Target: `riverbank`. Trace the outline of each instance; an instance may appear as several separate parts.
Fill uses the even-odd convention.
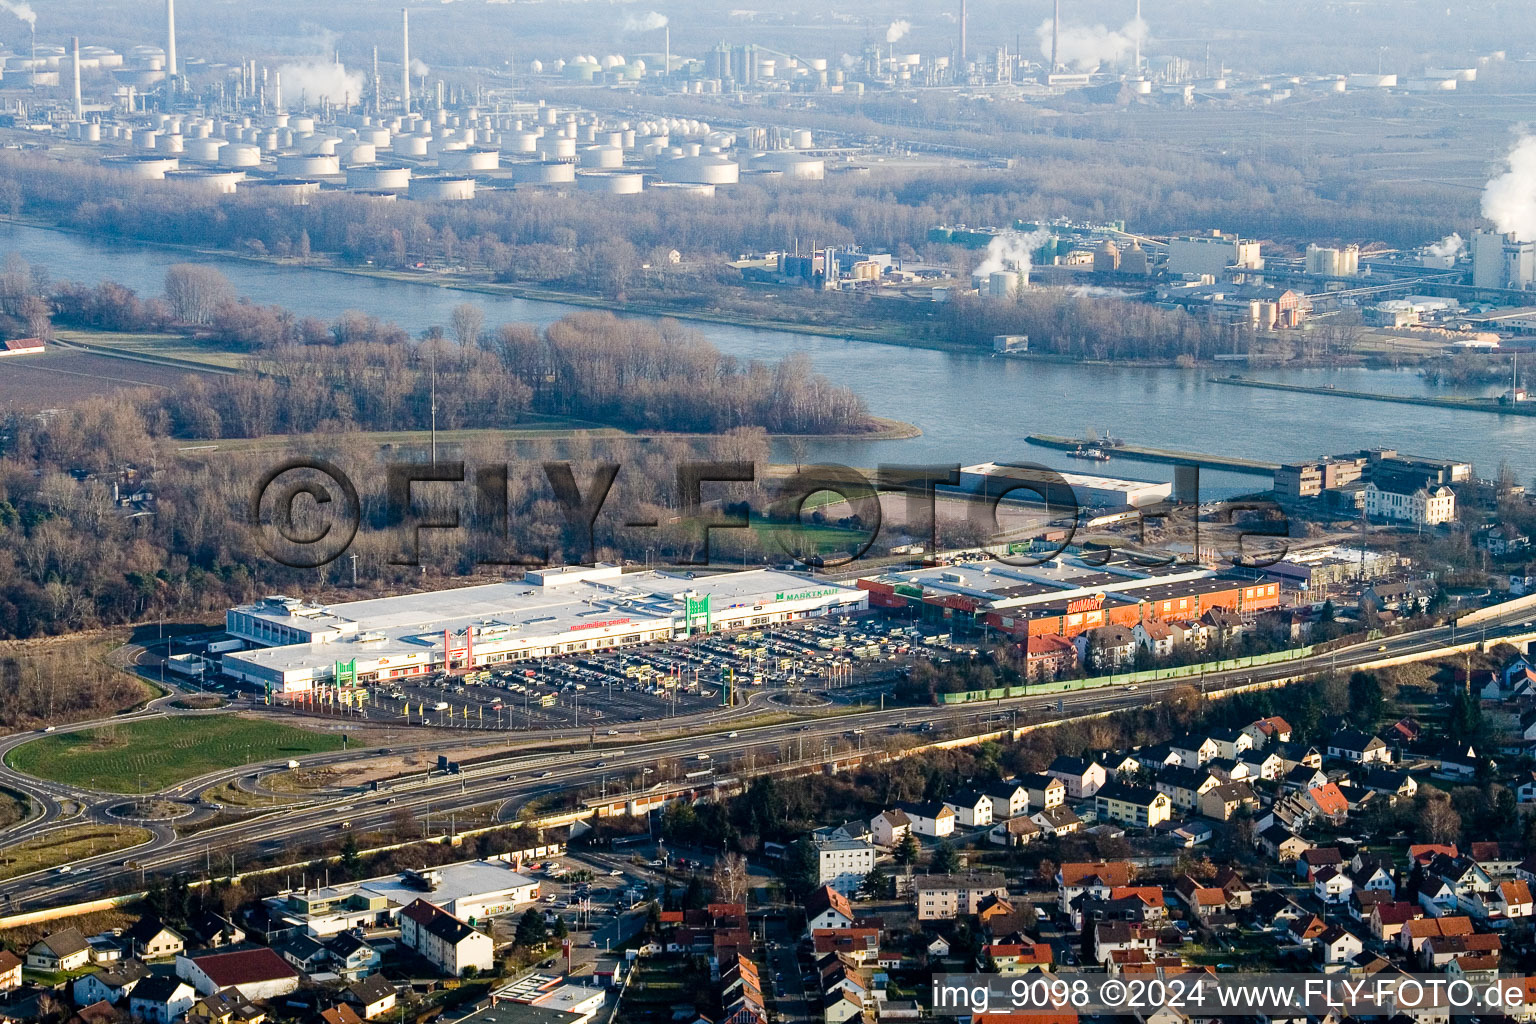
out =
[[[1340,389],[1327,385],[1318,386],[1289,384],[1235,376],[1208,378],[1211,383],[1339,398],[1412,405],[1515,416],[1529,417],[1536,416],[1536,402],[1505,404],[1494,398],[1474,397],[1459,398],[1424,396],[1408,396]]]
[[[1279,468],[1278,463],[1215,454],[1147,446],[1117,441],[1112,443],[1098,442],[1097,446],[1112,456],[1117,454],[1149,462],[1196,465],[1206,468],[1265,475],[1271,474]],[[1033,434],[1025,437],[1028,444],[1071,452],[1094,443],[1086,439],[1051,435]],[[1088,460],[1089,467],[1100,463]]]

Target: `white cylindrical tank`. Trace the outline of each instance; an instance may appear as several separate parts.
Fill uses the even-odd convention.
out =
[[[346,183],[349,188],[383,189],[394,188],[406,188],[411,181],[412,172],[409,167],[376,165],[349,167],[346,172]]]
[[[740,168],[736,162],[720,157],[710,156],[687,155],[657,161],[657,172],[665,181],[716,185],[731,184],[739,182]]]
[[[179,134],[167,134],[162,136],[156,141],[156,153],[179,154],[183,152],[184,144],[184,137]]]
[[[580,155],[581,166],[586,168],[607,169],[623,167],[623,150],[617,147],[603,146],[592,146],[583,149]]]
[[[162,133],[153,129],[144,129],[136,133],[134,141],[136,149],[143,151],[155,151]]]
[[[358,129],[356,136],[358,142],[373,145],[376,149],[388,147],[391,141],[391,132],[386,128],[376,127],[366,127]]]
[[[321,133],[314,133],[295,138],[295,148],[304,153],[332,155],[336,153],[339,141],[336,137]]]
[[[534,131],[512,131],[505,136],[503,144],[506,151],[512,153],[531,154],[537,152],[539,133]]]
[[[821,158],[789,151],[776,151],[763,154],[754,158],[751,165],[754,170],[774,171],[781,172],[789,179],[806,181],[825,179],[825,161]]]
[[[234,170],[186,169],[167,172],[166,181],[175,181],[200,186],[222,194],[233,194],[237,189],[238,183],[245,180],[245,171]]]
[[[439,152],[437,161],[438,166],[444,170],[461,171],[470,171],[493,170],[500,166],[500,151],[492,148],[466,148],[464,149]]]
[[[336,155],[319,153],[281,153],[276,156],[276,170],[279,175],[294,177],[322,175],[334,175],[340,173],[340,161]]]
[[[439,177],[411,178],[408,187],[408,197],[413,200],[434,201],[461,201],[474,199],[476,183],[474,178],[458,176],[437,176]]]
[[[546,162],[529,161],[509,164],[508,167],[514,180],[521,182],[539,184],[553,184],[572,183],[575,179],[575,166],[569,163],[545,161]]]
[[[167,172],[178,169],[179,163],[179,156],[146,154],[133,156],[111,157],[103,161],[104,165],[128,172],[135,177],[152,180],[162,180]]]
[[[87,142],[101,142],[101,126],[99,122],[87,122],[81,126],[80,135],[81,140]]]
[[[537,151],[544,155],[546,159],[573,159],[576,154],[576,139],[560,136],[550,136],[546,135],[539,140]]]
[[[797,149],[808,149],[812,147],[812,135],[811,131],[803,129],[793,130],[790,136],[790,141],[792,146]]]
[[[243,182],[246,189],[259,189],[263,194],[274,195],[287,200],[293,205],[307,205],[311,197],[320,191],[320,182],[311,180],[287,178],[283,179],[254,179]]]
[[[315,128],[315,121],[314,117],[307,115],[294,115],[289,117],[287,126],[297,134],[305,134],[314,132]]]
[[[429,139],[425,136],[413,135],[402,135],[394,137],[391,146],[392,152],[397,156],[402,157],[423,158],[427,155]]]
[[[259,166],[261,159],[261,151],[257,146],[246,143],[230,143],[218,150],[217,161],[220,166],[242,168]]]
[[[343,166],[374,163],[377,158],[376,149],[372,143],[350,142],[339,147],[338,156]]]
[[[584,191],[613,195],[627,195],[640,193],[644,187],[644,179],[641,172],[594,170],[576,172],[575,179],[578,187]]]

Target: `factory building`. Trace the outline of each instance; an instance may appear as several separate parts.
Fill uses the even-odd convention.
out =
[[[697,633],[736,630],[868,608],[867,594],[858,589],[786,571],[754,570],[698,577],[659,571],[625,574],[617,564],[530,570],[522,580],[332,605],[318,605],[279,595],[227,611],[226,631],[259,648],[226,653],[222,664],[225,674],[280,694],[303,692],[322,684],[367,684],[445,671],[463,671],[547,657],[678,639]]]
[[[989,462],[961,468],[959,486],[963,491],[991,497],[1007,495],[1013,500],[1042,504],[1042,499],[1058,505],[1065,499],[1063,495],[1039,493],[1060,479],[1069,486],[1078,507],[1084,509],[1101,509],[1151,505],[1171,498],[1173,484],[1132,479],[1043,470],[1034,466]]]
[[[1229,268],[1261,271],[1265,266],[1260,251],[1260,243],[1213,231],[1210,235],[1171,238],[1168,250],[1167,269],[1170,275],[1198,277],[1208,276],[1219,277]]]
[[[1343,248],[1333,248],[1308,245],[1305,257],[1305,272],[1310,275],[1333,276],[1355,276],[1358,272],[1359,247],[1355,245],[1350,245]]]
[[[914,611],[919,618],[936,621],[961,619],[1023,639],[1048,635],[1071,637],[1103,625],[1131,627],[1142,621],[1193,622],[1215,607],[1246,616],[1279,606],[1279,581],[1251,575],[1230,575],[1195,566],[1144,567],[1123,556],[1110,556],[1103,566],[1082,558],[1063,556],[1032,566],[1014,566],[995,560],[883,574],[858,580],[858,586],[869,591],[871,608]]]
[[[1478,288],[1525,289],[1536,283],[1536,242],[1519,240],[1512,234],[1478,230],[1474,232],[1471,243],[1474,286]]]

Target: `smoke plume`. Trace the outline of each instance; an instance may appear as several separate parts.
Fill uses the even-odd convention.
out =
[[[1032,265],[1032,254],[1051,238],[1050,232],[1041,229],[1026,233],[1005,231],[994,237],[988,245],[986,256],[973,272],[974,275],[983,276],[1002,271],[1017,270],[1027,277]]]
[[[422,61],[416,58],[412,58],[410,65],[410,71],[412,76],[418,78],[427,76],[430,72],[430,68]]]
[[[355,102],[363,95],[363,74],[349,71],[343,65],[326,61],[306,61],[286,64],[278,68],[282,81],[284,99],[291,105],[300,104],[317,105],[323,99],[338,105],[348,100]]]
[[[20,20],[26,22],[35,32],[37,16],[35,10],[28,4],[24,2],[13,2],[13,0],[0,0],[0,8],[10,13]]]
[[[1460,234],[1454,232],[1437,242],[1425,247],[1425,253],[1430,256],[1454,258],[1462,252],[1465,244]]]
[[[1483,215],[1491,221],[1500,232],[1513,233],[1522,241],[1536,240],[1536,137],[1526,135],[1516,143],[1507,156],[1508,170],[1488,181],[1483,194],[1481,207]]]
[[[887,30],[885,39],[887,43],[895,43],[907,35],[911,28],[910,22],[906,20],[896,20],[891,23]]]
[[[1133,51],[1138,40],[1145,43],[1147,30],[1145,21],[1133,18],[1118,30],[1110,30],[1101,24],[1092,26],[1062,24],[1058,36],[1058,60],[1064,65],[1083,71],[1090,70],[1104,63],[1120,60]],[[1052,48],[1052,19],[1047,18],[1038,26],[1037,35],[1043,57],[1050,58]]]
[[[623,28],[626,33],[645,32],[657,30],[668,26],[668,17],[655,11],[651,11],[641,16],[630,15],[626,17]]]

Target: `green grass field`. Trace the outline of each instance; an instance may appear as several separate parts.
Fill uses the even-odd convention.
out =
[[[84,858],[136,846],[149,841],[153,836],[149,830],[140,827],[109,825],[89,825],[70,827],[44,834],[0,850],[0,880],[40,870],[49,869]]]
[[[283,757],[295,757],[342,748],[343,738],[261,720],[231,716],[191,718],[160,718],[45,737],[15,749],[7,758],[11,768],[34,776],[108,792],[138,793],[141,779],[145,791],[152,792],[181,781],[223,768]]]

